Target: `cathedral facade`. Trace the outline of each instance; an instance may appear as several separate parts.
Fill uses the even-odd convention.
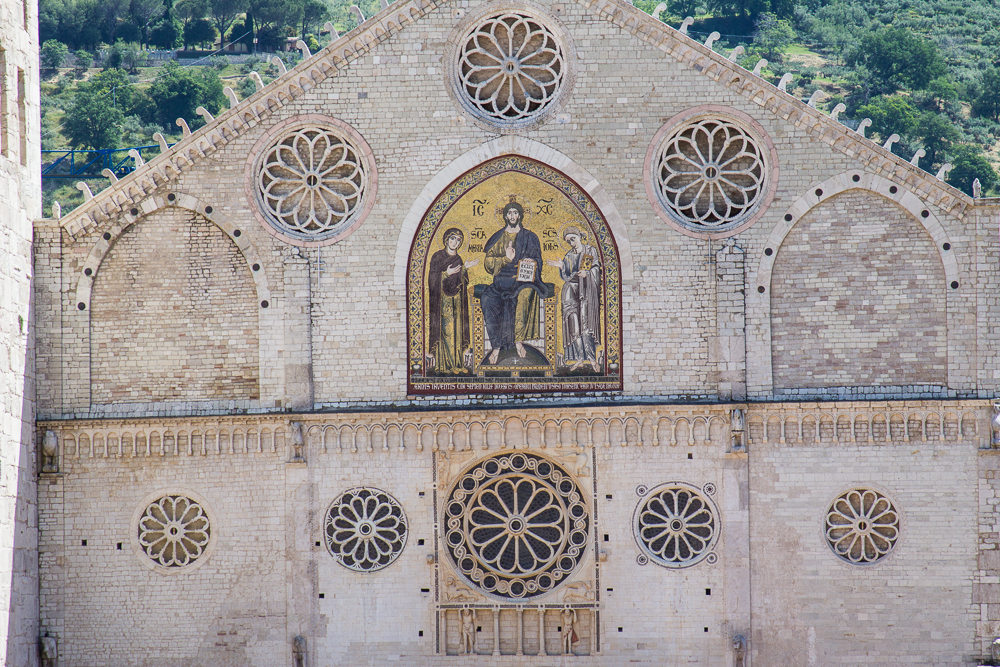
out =
[[[32,314],[37,423],[24,448],[26,482],[38,503],[25,514],[37,566],[36,626],[43,650],[9,664],[271,666],[507,664],[516,665],[979,665],[1000,632],[999,462],[993,400],[1000,385],[998,200],[972,199],[824,113],[701,42],[618,0],[398,0],[257,91],[221,112],[177,143],[64,216],[34,221]]]

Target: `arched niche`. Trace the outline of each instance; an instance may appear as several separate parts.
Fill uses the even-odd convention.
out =
[[[621,391],[621,288],[623,269],[620,249],[607,216],[587,191],[565,173],[540,160],[514,153],[494,156],[473,165],[423,201],[408,247],[404,274],[407,303],[408,385],[409,394],[491,394],[517,392]],[[512,213],[520,224],[511,226]],[[513,262],[504,248],[510,245]]]
[[[103,255],[88,294],[91,404],[101,404],[260,399],[259,344],[259,287],[242,251],[227,232],[197,212],[181,207],[164,207],[146,215],[140,224],[127,225]]]
[[[955,249],[939,219],[915,194],[877,175],[852,170],[818,184],[793,203],[770,234],[747,297],[749,318],[758,332],[748,337],[750,358],[757,359],[753,382],[759,390],[805,395],[848,394],[866,387],[899,395],[920,386],[923,391],[940,391],[955,384],[957,358],[948,342],[962,307],[962,283]]]

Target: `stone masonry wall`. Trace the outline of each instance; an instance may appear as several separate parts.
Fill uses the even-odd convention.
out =
[[[776,391],[802,387],[818,387],[925,384],[946,386],[948,349],[945,293],[947,286],[940,256],[923,227],[899,206],[876,195],[853,189],[823,202],[797,223],[778,251],[771,287],[772,364]]]
[[[280,418],[247,417],[45,422],[61,439],[60,473],[41,475],[42,629],[60,637],[63,658],[72,665],[223,666],[273,665],[291,654],[292,637],[303,635],[315,664],[468,664],[469,657],[444,657],[456,651],[456,612],[436,611],[449,598],[479,607],[478,651],[488,656],[493,647],[492,609],[500,603],[450,583],[441,513],[461,473],[483,457],[527,451],[560,464],[584,491],[591,519],[586,558],[566,585],[541,598],[524,600],[527,646],[537,648],[537,603],[547,606],[546,652],[558,653],[557,615],[564,604],[581,602],[600,611],[600,637],[592,637],[591,611],[581,612],[581,655],[594,646],[600,655],[565,659],[567,665],[663,664],[733,665],[732,637],[746,636],[756,665],[897,665],[902,645],[924,664],[958,666],[976,659],[973,631],[980,613],[974,590],[977,457],[990,407],[981,402],[945,403],[770,405],[748,409],[749,453],[731,452],[729,406],[647,406],[610,410],[602,408],[290,415]],[[658,485],[670,482],[692,485],[715,503],[719,539],[710,558],[687,568],[669,569],[641,559],[634,526],[635,510]],[[402,506],[409,529],[400,559],[375,573],[352,572],[335,561],[326,549],[324,523],[327,510],[340,493],[361,486],[389,492]],[[823,515],[836,495],[858,485],[886,493],[903,516],[900,540],[888,558],[868,567],[845,564],[824,542]],[[202,503],[212,520],[213,543],[194,569],[155,569],[135,540],[138,515],[153,499],[183,493]],[[500,650],[518,665],[514,605],[502,610]],[[903,416],[902,427],[860,429],[886,413]],[[295,460],[296,423],[303,428],[302,460]],[[860,427],[833,430],[846,421]]]
[[[0,5],[0,248],[0,373],[3,385],[0,409],[0,662],[11,667],[35,666],[38,631],[37,518],[34,433],[35,403],[34,368],[35,323],[32,307],[32,221],[40,216],[40,190],[38,68],[38,47],[35,3],[30,0],[1,0]]]
[[[190,211],[170,209],[156,212],[127,231],[110,250],[97,275],[91,299],[91,401],[96,404],[225,399],[255,399],[259,397],[258,332],[256,293],[245,258],[219,228]]]
[[[976,665],[980,647],[973,642],[973,631],[980,614],[973,586],[976,563],[976,523],[979,510],[976,489],[978,443],[956,439],[925,441],[918,437],[884,443],[860,436],[855,443],[835,447],[803,443],[793,436],[784,444],[774,431],[766,442],[752,439],[750,466],[752,596],[754,664],[772,665],[893,667],[910,661],[924,665]],[[838,495],[858,485],[873,488],[889,497],[902,515],[902,532],[894,551],[883,561],[867,566],[850,565],[835,555],[824,539],[824,513]]]
[[[272,405],[294,395],[293,403],[334,409],[376,403],[447,403],[449,399],[405,396],[406,341],[403,288],[394,277],[393,257],[413,240],[399,230],[428,181],[455,160],[495,137],[463,113],[446,89],[444,51],[458,20],[444,4],[372,49],[332,77],[312,87],[182,173],[163,190],[189,194],[240,224],[244,235],[260,250],[262,268],[275,292],[275,304],[288,313],[308,313],[279,347],[262,349],[262,368],[278,369],[273,393],[260,399]],[[821,181],[865,166],[848,155],[809,138],[806,132],[636,38],[582,5],[559,5],[558,16],[577,48],[574,87],[561,110],[560,119],[525,132],[525,137],[588,171],[606,191],[622,219],[632,253],[634,278],[623,282],[625,396],[710,398],[740,390],[742,374],[738,338],[719,333],[718,313],[724,313],[726,332],[735,321],[729,302],[719,305],[714,261],[725,242],[691,239],[665,226],[644,194],[643,157],[656,130],[678,113],[699,105],[716,104],[754,117],[777,149],[779,171],[774,200],[760,220],[738,237],[751,294],[770,231],[785,217],[786,208]],[[370,214],[354,233],[331,247],[296,249],[277,240],[256,221],[243,179],[257,142],[273,125],[306,114],[329,115],[354,127],[374,150],[380,189]],[[839,371],[817,381],[823,386],[855,386],[870,382],[955,384],[958,391],[975,391],[976,375],[971,369],[983,353],[963,323],[976,316],[975,231],[964,221],[928,204],[952,240],[962,288],[948,295],[948,326],[954,328],[946,354],[941,342],[946,333],[936,326],[921,355],[932,360],[926,373],[905,362],[847,373]],[[50,385],[43,391],[44,414],[88,414],[90,384],[72,378],[87,377],[78,351],[88,348],[85,317],[72,312],[81,263],[107,222],[98,231],[67,239],[61,279],[66,320],[49,350],[64,350],[64,382],[59,397]],[[883,322],[913,321],[913,313],[936,304],[902,284],[885,284]],[[769,397],[772,378],[755,356],[745,362],[749,396]],[[842,244],[835,254],[820,257],[803,272],[848,263],[861,256]],[[748,299],[744,318],[748,331],[769,331],[772,322]],[[780,354],[784,337],[812,339],[812,328],[792,322],[775,343]],[[776,369],[780,384],[816,386],[817,379]],[[878,208],[895,219],[904,214],[872,195]],[[942,354],[956,377],[943,378]],[[309,279],[309,290],[300,286],[302,275]],[[882,247],[871,259],[892,251]]]

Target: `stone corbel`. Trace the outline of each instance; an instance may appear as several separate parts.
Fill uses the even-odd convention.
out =
[[[51,430],[47,430],[44,436],[42,446],[42,473],[59,473],[59,447],[57,434]]]

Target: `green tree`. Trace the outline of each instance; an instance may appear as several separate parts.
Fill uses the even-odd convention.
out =
[[[182,31],[184,50],[187,50],[190,42],[187,37],[190,24],[197,20],[205,17],[208,13],[209,5],[207,0],[177,0],[172,11],[173,16],[179,20],[183,26]]]
[[[129,7],[129,0],[101,0],[97,4],[99,17],[103,31],[103,37],[106,43],[113,43],[116,39],[116,34],[117,28],[126,15]]]
[[[173,18],[168,11],[163,19],[159,22],[151,29],[149,39],[149,44],[165,49],[172,49],[179,45],[183,28],[179,21]]]
[[[68,56],[69,52],[69,48],[63,43],[53,39],[44,41],[40,50],[40,58],[42,67],[48,70],[55,70],[61,66]]]
[[[976,115],[989,118],[996,122],[1000,120],[1000,69],[993,67],[984,71],[981,78],[980,91],[972,106],[972,110]]]
[[[907,98],[900,95],[882,96],[873,99],[867,104],[858,108],[856,114],[860,118],[870,118],[872,122],[871,130],[883,141],[893,133],[897,133],[903,136],[909,136],[917,126],[918,113],[912,106]]]
[[[216,39],[217,33],[213,24],[208,18],[200,18],[189,23],[184,29],[184,40],[185,44],[193,44],[203,46],[207,42],[212,42]]]
[[[94,75],[87,84],[81,86],[96,94],[107,95],[112,105],[122,111],[125,116],[134,113],[140,102],[141,96],[130,82],[126,72],[120,68],[105,70]]]
[[[245,5],[244,0],[211,0],[210,7],[210,16],[217,31],[220,37],[224,38],[227,32],[233,24],[239,13],[244,9]]]
[[[149,34],[152,27],[163,17],[166,8],[162,0],[131,0],[130,7],[130,14],[132,19],[132,23],[136,26],[140,34],[141,43],[147,47],[149,43]]]
[[[920,164],[930,170],[933,165],[937,165],[944,161],[946,154],[950,152],[953,144],[961,139],[961,133],[955,125],[946,115],[930,111],[926,111],[919,115],[914,133],[921,139],[926,153]]]
[[[935,78],[947,75],[947,69],[933,41],[920,38],[904,28],[883,28],[865,36],[857,47],[847,58],[847,64],[863,66],[869,74],[873,86],[878,92],[891,93],[902,87],[918,90],[925,89]]]
[[[948,174],[946,179],[948,183],[972,196],[972,184],[975,179],[979,179],[984,193],[997,187],[1000,177],[988,161],[982,154],[979,147],[969,144],[960,144],[952,147],[950,158],[953,168]]]
[[[93,62],[93,57],[91,53],[85,50],[79,50],[74,53],[75,61],[75,70],[77,73],[82,75],[86,70],[90,68]]]
[[[183,118],[194,128],[203,124],[203,120],[194,111],[199,106],[203,106],[212,113],[217,113],[226,101],[223,91],[223,84],[216,71],[210,68],[199,68],[198,72],[180,67],[175,61],[171,61],[163,68],[163,72],[150,88],[148,94],[152,103],[150,107],[151,111],[144,120],[148,122],[152,121],[164,126],[174,127],[175,118]]]
[[[99,86],[81,85],[81,89],[77,93],[71,106],[65,113],[62,131],[74,148],[97,149],[119,148],[122,132],[121,126],[124,119],[123,111],[114,105],[111,94]]]
[[[789,22],[785,20],[779,20],[775,14],[769,12],[761,14],[757,21],[753,38],[754,42],[754,49],[760,53],[771,63],[776,64],[782,62],[784,49],[794,40],[795,34]]]
[[[667,4],[669,12],[674,15],[683,17],[694,16],[698,15],[703,6],[703,0],[668,0]],[[655,5],[659,3],[652,3]]]
[[[313,32],[313,27],[319,27],[319,24],[329,18],[329,10],[326,4],[321,0],[304,0],[302,7],[301,29],[300,36],[304,41],[308,33]]]

